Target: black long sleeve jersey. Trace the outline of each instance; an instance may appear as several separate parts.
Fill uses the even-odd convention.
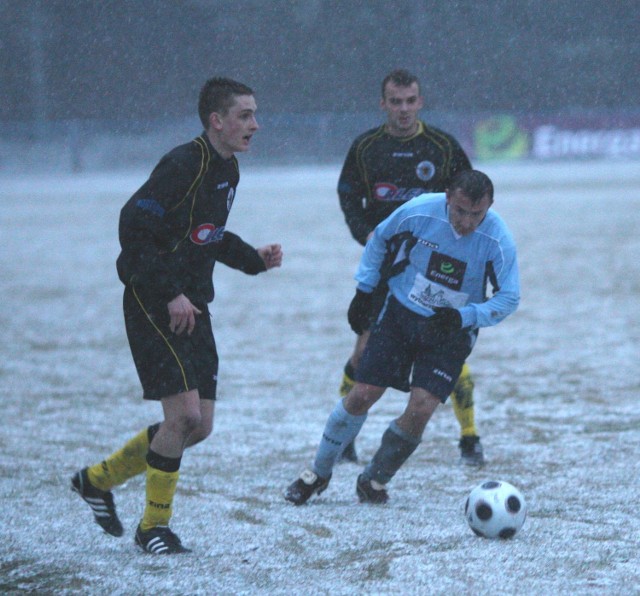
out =
[[[436,128],[419,121],[418,131],[412,137],[400,138],[389,135],[385,130],[385,125],[370,130],[357,137],[351,146],[345,160],[338,183],[338,194],[346,222],[353,236],[360,244],[364,245],[368,234],[401,204],[425,192],[443,192],[454,175],[471,167],[469,159],[454,137]]]
[[[212,275],[216,260],[250,274],[256,274],[266,269],[263,261],[255,249],[225,227],[239,180],[239,170],[236,158],[224,159],[213,148],[206,134],[202,134],[191,142],[177,147],[162,157],[148,179],[123,207],[120,214],[119,233],[121,252],[117,260],[118,275],[125,286],[134,287],[150,299],[167,303],[180,294],[186,295],[194,304],[203,305],[213,300],[214,294]]]

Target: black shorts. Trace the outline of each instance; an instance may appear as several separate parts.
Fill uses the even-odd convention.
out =
[[[451,334],[446,337],[435,337],[430,333],[426,317],[417,314],[401,305],[394,297],[390,296],[380,318],[373,327],[357,369],[355,377],[355,381],[382,387],[391,387],[406,392],[412,387],[420,387],[438,397],[444,403],[454,387],[466,359],[470,354],[477,332],[463,331]],[[411,383],[407,382],[411,375]]]
[[[206,305],[196,305],[203,313],[196,316],[196,325],[190,336],[185,330],[180,336],[170,331],[167,305],[147,300],[128,286],[124,291],[123,304],[126,331],[132,355],[143,389],[143,398],[149,400],[159,400],[165,397],[197,389],[201,399],[215,400],[216,396],[218,365],[218,357],[208,309]]]

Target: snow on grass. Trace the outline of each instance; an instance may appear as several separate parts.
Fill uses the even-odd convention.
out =
[[[222,362],[214,435],[184,455],[172,526],[194,554],[159,559],[140,553],[131,538],[142,511],[144,483],[137,477],[114,492],[126,533],[121,540],[102,535],[88,508],[68,488],[74,470],[100,460],[142,428],[160,418],[159,405],[143,402],[125,338],[121,312],[121,289],[115,273],[118,209],[143,180],[147,172],[0,180],[2,325],[0,468],[0,591],[5,593],[186,594],[458,594],[628,594],[640,580],[637,543],[640,527],[637,505],[640,443],[638,346],[640,342],[640,169],[635,162],[587,162],[564,164],[485,165],[496,185],[496,208],[508,221],[518,241],[523,288],[521,309],[500,326],[483,331],[470,361],[476,384],[477,419],[489,464],[481,471],[457,465],[457,425],[449,404],[437,411],[418,450],[390,485],[391,503],[384,507],[360,506],[355,495],[356,466],[338,465],[328,490],[303,508],[285,503],[281,493],[312,458],[354,340],[345,320],[360,248],[350,237],[334,194],[339,167],[245,169],[228,227],[256,245],[279,240],[286,251],[283,269],[252,278],[217,265],[213,321]],[[502,478],[521,488],[529,504],[529,515],[522,532],[510,541],[487,541],[473,536],[461,513],[470,488],[488,478]],[[371,458],[387,425],[404,407],[406,395],[391,390],[372,410],[357,443],[362,459]]]

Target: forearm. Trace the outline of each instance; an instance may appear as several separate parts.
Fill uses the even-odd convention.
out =
[[[238,235],[225,231],[224,235],[218,255],[217,260],[234,269],[236,269],[248,274],[253,275],[266,271],[267,268],[263,259],[255,248],[242,240]]]
[[[340,203],[347,225],[354,239],[362,245],[366,245],[367,237],[371,231],[371,227],[366,218],[366,211],[363,203],[363,199],[361,195],[354,193],[347,193],[343,192],[339,193]]]
[[[476,328],[485,327],[489,327],[497,324],[516,311],[519,304],[519,293],[512,291],[502,291],[497,293],[490,299],[483,303],[468,305],[460,309],[463,327],[471,327]]]

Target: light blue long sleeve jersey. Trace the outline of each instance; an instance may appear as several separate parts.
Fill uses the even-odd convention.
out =
[[[381,270],[391,241],[394,245],[395,258],[392,262],[402,270],[388,280],[389,290],[394,297],[407,308],[426,317],[434,315],[433,306],[452,307],[460,310],[463,327],[477,328],[495,325],[517,309],[520,297],[519,278],[515,244],[511,234],[501,217],[491,209],[476,230],[468,235],[460,236],[449,223],[445,192],[421,195],[405,203],[377,226],[372,237],[367,243],[355,276],[358,289],[371,293],[381,280]],[[494,293],[489,297],[486,292],[490,283]],[[402,271],[403,261],[406,265]]]

